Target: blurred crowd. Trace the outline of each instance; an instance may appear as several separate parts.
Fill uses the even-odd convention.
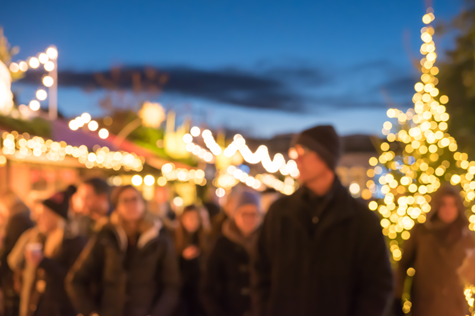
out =
[[[233,188],[221,205],[209,201],[200,205],[188,205],[178,212],[168,210],[159,214],[152,212],[138,189],[130,185],[111,187],[104,179],[92,178],[55,194],[48,199],[35,201],[29,209],[19,196],[10,190],[0,192],[1,243],[0,248],[0,279],[2,315],[12,316],[294,316],[320,315],[325,316],[364,316],[403,315],[412,308],[412,316],[466,316],[467,310],[461,278],[475,283],[474,256],[466,256],[475,247],[459,192],[453,186],[443,186],[434,194],[426,222],[415,225],[405,245],[402,258],[394,274],[378,217],[362,203],[353,198],[341,184],[335,172],[339,156],[339,137],[331,126],[319,126],[301,133],[294,142],[291,150],[300,170],[300,187],[293,195],[284,197],[274,192],[258,193],[240,185]],[[410,303],[406,300],[408,277],[412,277]]]
[[[3,233],[0,256],[0,279],[2,292],[3,316],[49,315],[184,315],[227,315],[227,309],[236,315],[250,315],[250,253],[263,217],[262,200],[274,200],[280,196],[275,192],[255,193],[238,186],[228,196],[223,208],[212,202],[200,206],[188,205],[177,215],[171,210],[162,215],[151,212],[141,193],[133,186],[110,187],[104,179],[92,178],[53,195],[50,199],[36,201],[29,209],[19,196],[10,190],[0,193],[0,213]]]

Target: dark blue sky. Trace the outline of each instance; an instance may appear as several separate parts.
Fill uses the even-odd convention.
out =
[[[241,0],[112,1],[108,0],[48,1],[0,0],[0,22],[10,43],[21,47],[19,58],[27,58],[53,44],[59,49],[59,69],[88,73],[107,70],[112,66],[133,67],[152,66],[169,73],[170,83],[158,99],[168,108],[174,108],[181,114],[191,114],[196,121],[206,121],[210,126],[238,128],[262,136],[298,130],[317,123],[333,123],[341,133],[379,133],[384,122],[388,99],[402,107],[410,105],[411,86],[418,75],[411,63],[411,58],[419,58],[421,18],[425,11],[424,0],[373,1]],[[87,92],[73,85],[59,90],[60,110],[69,116],[79,114],[86,110],[99,114],[98,102],[105,94],[101,91]],[[462,0],[433,0],[437,21],[448,21],[462,9]],[[17,83],[13,88],[19,93],[20,101],[25,102],[32,98],[36,86]],[[439,52],[451,45],[453,38],[448,35],[437,40]]]

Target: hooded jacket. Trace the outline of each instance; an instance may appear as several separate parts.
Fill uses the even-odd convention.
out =
[[[416,271],[412,281],[411,292],[411,315],[416,316],[464,316],[468,314],[468,306],[464,296],[464,290],[462,281],[457,272],[462,265],[468,250],[475,247],[474,239],[468,228],[468,222],[464,213],[464,208],[460,199],[459,216],[452,224],[446,224],[438,219],[438,209],[433,205],[425,223],[415,225],[411,232],[411,237],[403,244],[403,254],[398,266],[396,274],[396,285],[395,294],[399,299],[403,294],[407,271],[411,266]],[[448,188],[443,186],[433,199],[441,198]]]
[[[110,220],[88,244],[68,276],[66,285],[69,296],[79,312],[86,316],[95,312],[102,316],[168,316],[174,312],[178,300],[179,280],[178,270],[174,248],[171,238],[163,229],[160,221],[154,221],[146,216],[141,226],[140,233],[135,249],[129,249],[128,238],[124,229],[121,225],[117,213],[112,213]],[[94,295],[90,290],[92,285],[99,285],[98,296]]]
[[[64,280],[68,272],[81,252],[85,244],[85,239],[80,237],[68,238],[64,237],[64,227],[60,227],[48,235],[45,240],[43,253],[44,257],[37,267],[33,266],[29,262],[25,260],[25,251],[28,244],[40,242],[44,239],[36,226],[28,230],[21,236],[8,257],[8,262],[11,269],[22,273],[22,280],[20,298],[20,316],[25,316],[29,315],[42,316],[58,315],[65,316],[74,316],[76,313],[71,303],[64,290]]]
[[[377,216],[366,207],[351,197],[337,178],[332,189],[326,196],[315,199],[307,197],[308,191],[304,186],[290,196],[282,198],[273,204],[265,218],[257,245],[256,258],[253,265],[252,284],[252,296],[255,315],[262,316],[308,316],[312,315],[337,316],[382,316],[387,312],[392,294],[392,274],[385,242]]]
[[[258,234],[258,229],[247,238],[242,235],[233,220],[228,220],[223,223],[222,235],[217,241],[210,255],[208,262],[204,280],[203,300],[208,316],[251,316],[250,282],[250,259]]]

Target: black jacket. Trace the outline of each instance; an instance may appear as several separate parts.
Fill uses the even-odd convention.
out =
[[[222,235],[217,241],[209,257],[204,281],[203,300],[208,316],[239,316],[250,315],[251,306],[250,291],[250,257],[245,248]]]
[[[53,258],[43,258],[38,267],[38,271],[42,275],[44,270],[44,278],[46,285],[44,292],[41,296],[34,316],[73,316],[77,315],[65,291],[64,284],[65,279],[68,272],[75,262],[87,242],[84,237],[75,237],[70,239],[64,239],[60,250]]]
[[[30,213],[28,209],[25,208],[16,210],[14,214],[9,219],[5,228],[5,234],[0,252],[0,276],[2,289],[6,298],[17,296],[16,295],[13,289],[13,273],[10,269],[7,260],[7,258],[20,236],[28,229],[35,226],[30,218]],[[20,203],[17,207],[22,207]]]
[[[378,219],[369,209],[352,198],[337,179],[330,193],[323,198],[316,199],[308,198],[307,189],[303,187],[291,196],[282,198],[273,204],[266,216],[258,242],[255,262],[253,266],[253,306],[256,316],[302,316],[306,315],[339,316],[385,316],[389,301],[392,296],[393,280],[385,242]]]
[[[105,225],[102,229],[88,244],[68,276],[66,286],[70,297],[79,312],[86,316],[96,311],[100,316],[167,316],[172,314],[175,309],[178,300],[179,280],[176,258],[171,238],[164,230],[156,226],[141,234],[136,248],[131,252],[128,245],[128,241],[124,231],[117,225],[110,223]],[[98,297],[94,297],[90,290],[91,286],[99,284]]]

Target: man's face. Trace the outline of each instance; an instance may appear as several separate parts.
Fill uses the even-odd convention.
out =
[[[300,173],[299,178],[300,183],[304,185],[316,179],[320,178],[327,173],[331,171],[327,165],[320,157],[316,152],[312,151],[305,147],[300,145],[297,145],[289,150],[289,157],[295,160]]]
[[[107,194],[96,194],[93,187],[87,184],[83,184],[78,187],[77,192],[73,198],[74,208],[78,212],[87,215],[91,215],[95,214],[100,215],[104,215],[104,209],[106,213],[108,208]]]

